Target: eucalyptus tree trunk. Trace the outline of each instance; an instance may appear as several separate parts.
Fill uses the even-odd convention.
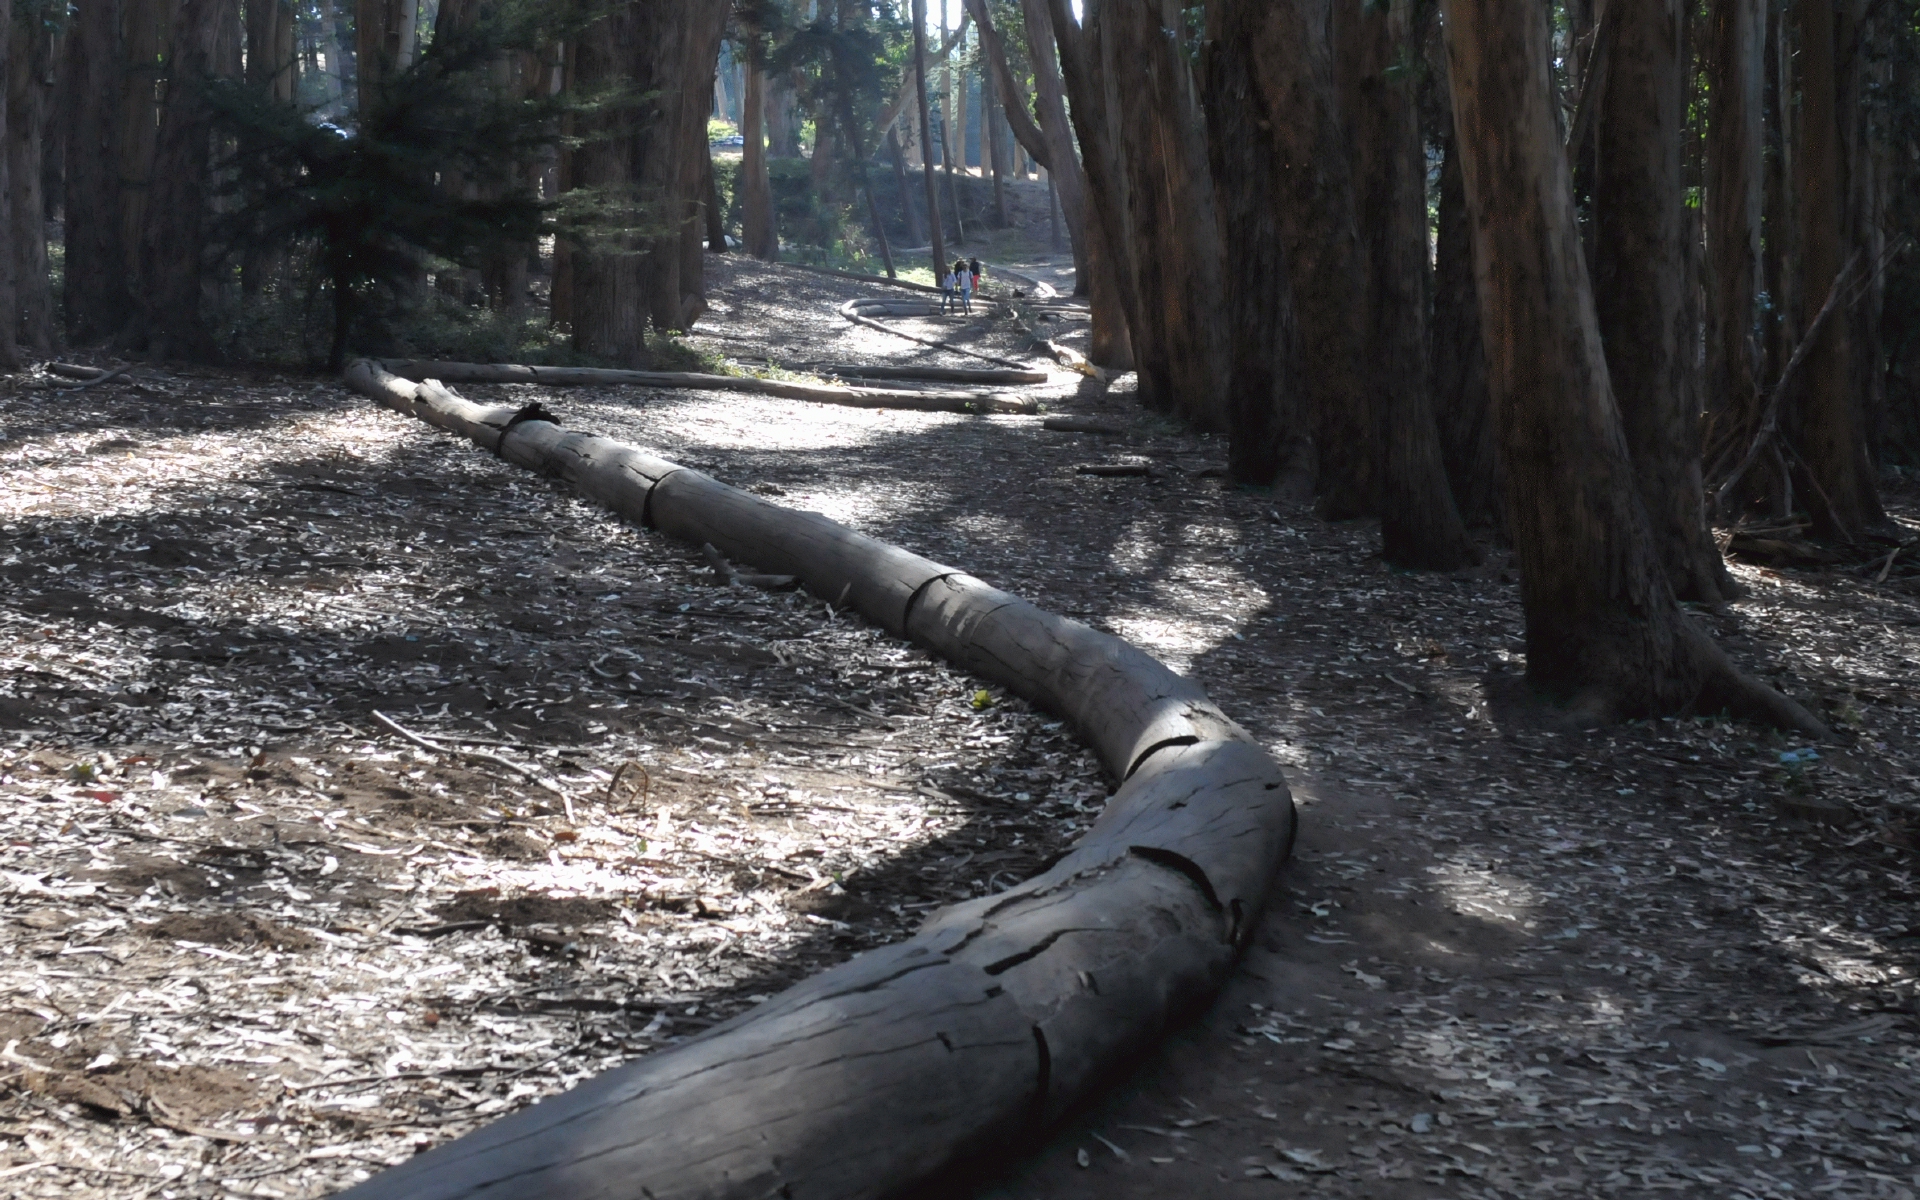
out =
[[[5,119],[11,213],[11,262],[14,278],[18,346],[29,355],[46,356],[53,351],[53,309],[46,232],[45,159],[44,150],[52,99],[52,81],[59,50],[59,27],[46,19],[18,21],[11,34]]]
[[[943,225],[939,209],[934,171],[926,63],[926,0],[913,0],[910,7],[911,15],[915,81],[927,219],[932,259],[936,279],[947,269],[947,261]]]
[[[1169,1],[1155,4],[1093,0],[1083,6],[1085,22],[1076,24],[1064,0],[1050,0],[1049,8],[1087,172],[1088,194],[1106,229],[1118,276],[1132,289],[1128,323],[1142,404],[1177,415],[1203,429],[1226,430],[1226,401],[1220,385],[1229,375],[1228,339],[1221,315],[1225,260],[1197,91],[1185,55],[1182,11]]]
[[[214,341],[203,312],[202,294],[207,264],[207,227],[213,183],[213,113],[198,82],[217,75],[220,41],[239,21],[237,0],[183,0],[170,39],[169,83],[161,112],[150,186],[138,248],[140,282],[134,340],[155,357],[205,360],[215,355]]]
[[[889,125],[886,135],[887,148],[894,170],[897,191],[901,205],[903,221],[909,243],[917,245],[922,239],[920,219],[912,199],[905,162],[905,154],[899,139],[896,125]]]
[[[356,106],[364,113],[375,100],[378,91],[389,78],[410,66],[416,39],[417,4],[414,0],[354,0],[354,34],[357,75]]]
[[[295,98],[298,74],[294,48],[295,14],[290,0],[250,0],[245,11],[246,56],[244,77],[249,88],[282,104],[292,104]],[[276,271],[284,255],[277,249],[254,245],[246,247],[242,253],[241,274],[243,294],[250,297],[257,294]],[[442,14],[457,0],[442,0]]]
[[[729,8],[725,0],[658,0],[638,5],[641,56],[635,66],[634,80],[647,97],[635,130],[639,194],[653,212],[660,213],[667,227],[650,239],[643,274],[650,320],[657,330],[687,330],[705,309],[703,235],[704,174],[708,152],[707,124],[711,89]]]
[[[1435,245],[1433,320],[1430,335],[1430,380],[1443,458],[1457,509],[1468,526],[1488,524],[1504,534],[1504,507],[1489,395],[1458,140],[1454,130],[1446,79],[1445,47],[1437,45],[1437,52],[1429,54],[1429,65],[1438,79],[1438,139],[1442,148]]]
[[[1530,684],[1592,718],[1731,710],[1817,737],[1826,728],[1798,704],[1742,673],[1681,611],[1659,561],[1612,392],[1574,213],[1569,168],[1554,111],[1545,6],[1493,0],[1444,0],[1449,81],[1466,191],[1490,382],[1509,494],[1510,532],[1520,562]]]
[[[629,210],[637,191],[632,135],[620,125],[621,115],[604,113],[581,119],[582,142],[572,149],[568,173],[571,187],[598,189],[613,211],[591,222],[567,258],[572,280],[563,314],[572,326],[575,349],[622,366],[644,366],[647,359],[645,337],[647,309],[641,270],[641,245],[626,228],[633,219]],[[583,90],[609,86],[629,78],[633,61],[639,52],[637,23],[628,7],[616,6],[579,33],[572,50],[573,79]],[[556,319],[563,306],[556,304]]]
[[[1208,36],[1202,78],[1209,121],[1210,161],[1224,235],[1233,252],[1233,268],[1225,272],[1225,313],[1229,343],[1229,473],[1238,483],[1273,487],[1280,495],[1296,501],[1312,499],[1314,461],[1311,418],[1302,384],[1289,258],[1274,216],[1282,190],[1271,124],[1262,115],[1251,44],[1265,0],[1213,0],[1207,11]]]
[[[1321,512],[1332,520],[1378,512],[1374,404],[1368,369],[1366,281],[1369,277],[1366,252],[1357,226],[1349,144],[1338,107],[1327,30],[1331,17],[1329,0],[1277,0],[1262,7],[1248,31],[1262,117],[1272,131],[1279,190],[1275,216],[1292,277],[1303,364],[1313,365],[1300,379],[1314,424]]]
[[[1843,310],[1820,325],[1802,368],[1796,442],[1807,476],[1801,489],[1818,537],[1848,543],[1888,527],[1868,458],[1854,370],[1854,324]],[[1799,329],[1809,329],[1842,271],[1844,178],[1838,96],[1836,7],[1831,0],[1796,0],[1794,8],[1799,28],[1800,99],[1793,178],[1798,213],[1801,272]]]
[[[68,342],[82,346],[118,332],[131,312],[132,302],[125,265],[127,253],[120,220],[122,177],[119,170],[121,125],[119,117],[123,54],[120,4],[111,0],[79,6],[68,38],[62,82],[68,117],[63,188],[66,267],[63,303]]]
[[[1701,473],[1698,380],[1694,367],[1695,315],[1688,298],[1688,247],[1681,151],[1685,135],[1684,5],[1678,0],[1609,0],[1602,19],[1609,25],[1603,96],[1595,125],[1593,294],[1608,370],[1657,556],[1676,595],[1686,600],[1714,603],[1738,594],[1709,532]]]
[[[1709,106],[1706,140],[1706,357],[1704,406],[1719,428],[1748,430],[1758,424],[1761,351],[1755,300],[1764,287],[1762,268],[1762,146],[1763,62],[1767,16],[1765,0],[1710,0],[1706,52]]]
[[[757,32],[747,65],[741,125],[743,152],[739,181],[742,197],[744,246],[749,254],[766,261],[775,261],[778,256],[778,237],[767,160],[768,155],[764,134],[765,95],[765,73],[761,65]]]
[[[1005,160],[1005,133],[1001,127],[1005,124],[994,71],[989,67],[981,71],[982,122],[987,162],[990,168],[993,187],[996,227],[1004,229],[1010,225],[1010,219],[1003,175],[1010,169]]]
[[[1428,241],[1425,150],[1419,124],[1413,74],[1403,68],[1415,51],[1408,0],[1393,0],[1384,12],[1370,6],[1337,4],[1335,21],[1342,100],[1354,150],[1355,218],[1366,239],[1364,292],[1370,365],[1373,373],[1383,555],[1388,563],[1402,568],[1449,570],[1477,563],[1480,556],[1455,507],[1442,460],[1427,371]]]

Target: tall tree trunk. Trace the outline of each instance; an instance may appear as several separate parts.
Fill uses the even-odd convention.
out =
[[[1681,161],[1684,127],[1683,5],[1677,0],[1609,0],[1602,19],[1610,26],[1603,97],[1595,125],[1593,297],[1608,370],[1643,502],[1650,517],[1653,551],[1681,599],[1715,603],[1738,595],[1708,531],[1700,463],[1699,401],[1693,360],[1695,315],[1688,301],[1688,247]]]
[[[1802,707],[1739,671],[1680,609],[1656,556],[1610,384],[1574,215],[1569,169],[1553,109],[1545,7],[1496,0],[1444,0],[1450,85],[1462,159],[1489,372],[1508,490],[1510,528],[1520,563],[1530,683],[1591,717],[1733,710],[1820,737],[1825,728]]]
[[[155,157],[159,131],[161,99],[166,87],[165,73],[171,56],[169,43],[180,0],[124,0],[122,37],[124,86],[116,92],[120,100],[118,150],[120,242],[124,258],[118,269],[123,271],[129,297],[137,301],[147,288],[141,274],[140,242],[154,182]],[[134,303],[129,303],[126,317],[133,317]],[[122,327],[109,332],[121,334]]]
[[[294,10],[289,0],[248,0],[245,13],[246,54],[245,81],[256,94],[284,104],[293,103],[297,78],[293,47]],[[241,274],[243,295],[255,296],[276,271],[282,256],[278,250],[250,244],[242,253]],[[443,3],[443,15],[448,5]]]
[[[948,268],[942,220],[939,211],[934,171],[926,63],[926,0],[912,0],[910,8],[911,14],[915,80],[927,218],[932,259],[936,278]]]
[[[1312,364],[1301,379],[1314,420],[1321,513],[1336,521],[1379,511],[1372,390],[1369,384],[1365,286],[1369,268],[1357,225],[1348,141],[1338,108],[1326,33],[1331,17],[1328,0],[1278,0],[1265,8],[1252,32],[1256,79],[1278,158],[1280,189],[1276,218],[1292,273],[1303,364]]]
[[[1715,431],[1750,431],[1758,425],[1762,351],[1756,301],[1766,282],[1762,269],[1762,109],[1767,10],[1764,0],[1709,0],[1706,57],[1710,109],[1706,135],[1706,354],[1704,408],[1712,415]]]
[[[1274,216],[1281,192],[1277,153],[1259,101],[1251,44],[1265,0],[1213,0],[1207,11],[1208,39],[1202,77],[1210,122],[1208,144],[1223,233],[1233,252],[1233,268],[1225,273],[1230,372],[1228,379],[1229,473],[1237,482],[1270,487],[1295,502],[1312,498],[1314,459],[1310,417],[1301,383],[1290,265]]]
[[[12,217],[11,234],[18,345],[33,356],[49,355],[54,347],[53,310],[46,231],[47,202],[44,190],[44,149],[52,98],[53,75],[59,51],[59,25],[38,16],[17,24],[12,36],[5,119]]]
[[[208,251],[206,234],[212,181],[213,114],[201,82],[216,75],[220,41],[239,18],[236,0],[183,0],[172,33],[169,72],[139,250],[141,289],[137,333],[153,357],[207,360],[215,354],[214,340],[202,312],[202,291]]]
[[[1367,237],[1365,282],[1368,360],[1373,369],[1383,550],[1386,561],[1402,568],[1449,570],[1479,562],[1479,553],[1458,515],[1446,477],[1427,376],[1428,239],[1425,152],[1415,100],[1414,75],[1403,67],[1415,52],[1408,0],[1394,0],[1383,13],[1373,6],[1342,4],[1335,8],[1342,94],[1355,155],[1355,218]]]
[[[634,166],[634,142],[624,114],[616,113],[583,120],[585,138],[572,151],[572,185],[597,189],[617,210],[601,228],[590,230],[588,239],[570,255],[572,283],[567,309],[576,350],[624,366],[643,366],[647,359],[645,335],[647,308],[641,269],[641,246],[625,229],[631,218],[623,210],[638,197]],[[583,90],[628,82],[638,52],[638,21],[629,6],[616,6],[580,33],[574,45],[572,77]]]
[[[729,11],[727,0],[679,0],[674,4],[642,7],[650,23],[641,43],[648,48],[645,85],[652,95],[642,126],[640,173],[643,189],[674,222],[672,230],[654,241],[647,265],[651,317],[657,329],[686,331],[705,309],[702,219],[702,176],[708,156],[707,102]]]
[[[99,0],[79,7],[68,40],[62,87],[68,108],[63,196],[66,266],[63,302],[68,342],[81,345],[92,343],[119,331],[132,311],[126,266],[128,254],[121,222],[122,193],[121,154],[123,69],[122,5],[114,0]]]
[[[1458,140],[1453,129],[1450,100],[1441,93],[1443,155],[1440,178],[1435,259],[1434,322],[1431,335],[1431,376],[1436,418],[1440,430],[1442,454],[1458,511],[1468,525],[1491,524],[1504,534],[1504,502],[1490,401]]]
[[[911,245],[918,245],[923,239],[919,215],[915,207],[909,186],[904,153],[897,132],[897,125],[889,125],[886,136],[889,155],[892,161],[907,239]]]
[[[1802,490],[1817,536],[1846,543],[1888,528],[1867,455],[1854,369],[1854,323],[1841,311],[1819,328],[1802,370],[1796,442],[1808,476]],[[1800,102],[1794,152],[1801,255],[1800,330],[1808,329],[1842,270],[1842,210],[1845,191],[1837,97],[1835,4],[1830,0],[1796,0],[1794,11],[1799,25]]]
[[[831,168],[834,156],[833,122],[827,103],[823,102],[814,111],[815,135],[809,158],[810,185],[814,195],[825,199],[830,180]]]
[[[1004,181],[1005,171],[1003,117],[1000,110],[999,91],[993,70],[989,68],[981,72],[982,122],[987,149],[987,159],[992,173],[996,228],[1009,227],[1010,219]]]
[[[954,242],[960,245],[965,245],[964,220],[959,190],[955,178],[957,149],[956,142],[958,124],[955,119],[954,72],[950,61],[944,54],[940,76],[940,109],[941,123],[939,130],[944,181],[953,222]],[[946,45],[946,2],[942,0],[942,42]]]
[[[1106,231],[1118,274],[1132,296],[1123,294],[1142,404],[1178,415],[1204,429],[1226,430],[1225,404],[1218,387],[1229,371],[1228,343],[1219,308],[1223,302],[1225,258],[1198,100],[1180,36],[1183,17],[1172,4],[1088,3],[1084,25],[1076,26],[1064,0],[1050,0],[1049,6],[1087,171],[1088,193]]]
[[[410,65],[416,38],[417,0],[355,0],[355,20],[354,35],[357,76],[356,107],[364,113],[376,99],[377,92],[387,80]]]
[[[743,152],[739,181],[742,197],[744,246],[749,254],[766,261],[778,259],[778,237],[764,140],[765,74],[760,64],[759,34],[753,33],[754,46],[749,50],[742,122]]]
[[[21,365],[17,341],[16,260],[13,243],[15,234],[13,210],[14,198],[9,178],[11,153],[0,153],[0,369],[15,370]],[[6,29],[0,32],[0,99],[11,92],[12,44],[20,36],[13,23],[13,0],[0,0],[0,19],[5,22]],[[9,115],[0,104],[0,147],[10,146]]]

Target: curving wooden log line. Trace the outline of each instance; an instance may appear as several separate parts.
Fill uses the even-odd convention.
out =
[[[858,956],[687,1042],[637,1060],[398,1166],[345,1193],[360,1200],[470,1200],[481,1197],[852,1200],[906,1195],[1012,1152],[1218,990],[1244,945],[1294,837],[1295,809],[1279,767],[1193,683],[1121,640],[1053,615],[968,576],[811,514],[781,508],[625,444],[559,429],[545,413],[468,403],[433,382],[415,384],[362,360],[348,369],[347,382],[377,401],[467,437],[508,460],[551,475],[622,514],[766,571],[798,575],[806,587],[1064,716],[1123,782],[1095,824],[1052,869],[1009,890],[937,911],[911,940]]]
[[[902,409],[915,411],[1037,413],[1040,405],[1034,398],[998,392],[909,391],[698,373],[415,360],[387,360],[382,366],[400,376],[413,376],[455,383],[517,383],[550,386],[645,386],[663,388],[746,392],[855,407]]]

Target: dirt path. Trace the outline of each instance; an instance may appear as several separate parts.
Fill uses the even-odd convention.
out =
[[[0,919],[13,1090],[0,1107],[0,1171],[13,1195],[314,1195],[734,1010],[786,980],[909,928],[925,908],[1026,875],[1096,810],[1104,785],[1059,728],[908,650],[809,600],[716,588],[695,555],[556,495],[542,483],[322,383],[178,375],[149,389],[5,398],[2,791],[11,803]],[[1285,896],[1225,997],[982,1196],[1651,1194],[1901,1196],[1915,1190],[1914,830],[1920,827],[1919,613],[1910,580],[1738,570],[1754,597],[1707,621],[1856,736],[1806,764],[1781,757],[1800,748],[1708,719],[1579,732],[1545,725],[1518,699],[1520,616],[1506,564],[1443,577],[1389,572],[1365,524],[1331,526],[1222,483],[1223,445],[1187,435],[1064,373],[1041,391],[1055,408],[1123,422],[1124,438],[1045,433],[1040,418],[861,411],[739,395],[467,387],[466,395],[540,396],[568,425],[638,441],[729,481],[848,522],[1134,641],[1196,677],[1291,769],[1306,809]],[[741,363],[967,361],[840,321],[832,308],[870,286],[725,259],[695,341]],[[424,751],[380,732],[374,707],[433,737],[486,737],[576,803],[495,764]],[[1018,357],[1012,322],[913,322]],[[642,798],[610,778],[629,759],[646,763],[655,789]],[[1090,478],[1080,463],[1144,461],[1148,476]],[[1813,825],[1789,813],[1849,804],[1850,826]]]

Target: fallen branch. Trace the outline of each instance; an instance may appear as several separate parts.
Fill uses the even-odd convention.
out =
[[[1101,477],[1143,477],[1152,475],[1149,464],[1142,462],[1137,463],[1106,463],[1084,464],[1077,468],[1077,474]]]
[[[798,577],[815,596],[837,598],[877,624],[1065,718],[1121,782],[1099,818],[1062,859],[1037,878],[935,913],[914,937],[821,973],[721,1026],[618,1068],[397,1166],[346,1193],[361,1200],[469,1200],[511,1194],[570,1200],[612,1195],[733,1200],[783,1195],[858,1198],[920,1194],[964,1164],[972,1169],[1042,1131],[1219,989],[1249,938],[1294,835],[1295,811],[1277,764],[1190,681],[1122,640],[1046,612],[968,576],[810,513],[788,510],[630,446],[470,403],[429,382],[414,384],[361,361],[348,370],[348,382],[381,403],[426,420],[676,538]]]
[[[86,390],[126,376],[133,368],[129,365],[123,365],[108,371],[102,371],[96,368],[83,368],[65,364],[49,364],[48,372],[68,378],[85,378],[85,382],[74,384],[57,384],[53,386],[62,390]],[[79,376],[69,373],[78,370],[99,371],[90,377]]]
[[[1084,355],[1051,339],[1035,336],[1035,344],[1058,362],[1072,370],[1104,384],[1112,381],[1115,373],[1091,363]]]
[[[571,797],[563,788],[539,771],[487,750],[445,745],[409,730],[379,710],[372,710],[371,715],[390,730],[407,741],[423,749],[453,757],[463,757],[492,763],[501,766],[562,797],[570,822],[574,817]]]
[[[798,586],[797,576],[790,575],[743,573],[734,568],[720,552],[710,543],[704,543],[700,549],[723,586],[738,582],[768,590],[789,590]]]
[[[854,364],[819,364],[817,369],[840,378],[862,377],[866,378],[979,383],[1038,384],[1047,382],[1050,376],[1043,370],[974,368],[946,368],[926,366],[874,366]]]
[[[1044,430],[1056,432],[1086,433],[1115,436],[1124,434],[1125,430],[1117,425],[1092,418],[1062,416],[1046,418],[1041,425]]]
[[[927,392],[866,388],[686,372],[665,372],[410,360],[391,360],[383,365],[398,374],[456,383],[536,384],[546,386],[643,386],[660,388],[746,392],[855,407],[945,412],[1038,412],[1038,402],[1030,398],[990,392]]]

